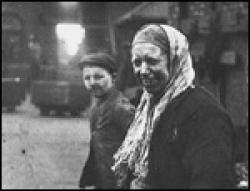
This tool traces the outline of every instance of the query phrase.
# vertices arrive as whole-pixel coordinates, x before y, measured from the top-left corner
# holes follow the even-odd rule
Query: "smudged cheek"
[[[89,90],[91,88],[90,83],[89,81],[84,80],[84,85],[87,90]]]
[[[166,66],[164,62],[161,62],[160,64],[156,66],[151,68],[151,72],[152,72],[155,78],[155,79],[159,80],[163,80],[168,78],[169,74],[169,73]]]
[[[96,87],[93,91],[94,94],[98,94],[99,95],[104,94],[110,90],[111,87],[112,89],[113,84],[111,80],[107,79],[102,79],[104,80],[100,80],[97,84],[96,82],[97,89]]]
[[[134,67],[134,72],[135,76],[139,79],[140,72],[139,69],[135,69]]]
[[[154,67],[150,67],[149,70],[150,78],[152,78],[156,80],[163,79],[161,78],[165,78],[169,75],[166,69],[167,68],[159,67],[161,66],[156,66]],[[134,68],[134,70],[135,76],[139,79],[140,79],[141,69],[139,68]]]

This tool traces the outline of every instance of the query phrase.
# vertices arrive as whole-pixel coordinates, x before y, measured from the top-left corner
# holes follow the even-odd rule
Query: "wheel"
[[[55,110],[55,115],[60,117],[64,116],[64,111],[62,110]]]
[[[80,111],[71,111],[70,114],[71,112],[71,116],[80,116]]]
[[[7,109],[8,112],[14,112],[15,110],[15,106],[8,106]]]
[[[50,112],[50,110],[48,108],[44,107],[40,107],[40,115],[45,116],[49,116]]]

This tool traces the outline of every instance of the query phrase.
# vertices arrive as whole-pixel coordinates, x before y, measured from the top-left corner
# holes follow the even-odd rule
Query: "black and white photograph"
[[[248,1],[113,1],[2,1],[2,123],[1,127],[2,137],[2,189],[154,189],[248,189],[248,64]]]

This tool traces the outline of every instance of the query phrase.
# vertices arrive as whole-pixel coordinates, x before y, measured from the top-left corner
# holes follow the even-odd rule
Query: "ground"
[[[29,98],[17,108],[15,113],[2,113],[2,189],[44,189],[48,188],[55,189],[71,189],[78,188],[78,182],[82,168],[86,160],[89,150],[89,124],[87,118],[81,117],[76,118],[64,117],[59,118],[53,117],[41,117],[39,114],[39,110],[29,103]]]

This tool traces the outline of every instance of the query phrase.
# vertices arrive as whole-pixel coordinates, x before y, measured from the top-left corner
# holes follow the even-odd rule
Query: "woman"
[[[144,89],[139,105],[136,110],[135,117],[129,129],[125,139],[122,145],[114,156],[115,162],[112,168],[115,172],[119,180],[120,187],[133,189],[138,188],[174,189],[179,188],[183,189],[208,188],[234,188],[235,180],[233,166],[233,130],[231,120],[225,111],[209,92],[202,88],[194,85],[195,72],[192,66],[192,62],[186,37],[177,30],[172,27],[167,25],[149,24],[141,28],[135,35],[132,45],[132,60],[134,71]]]

